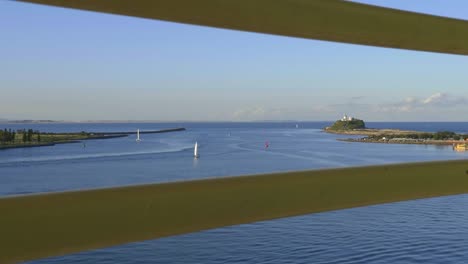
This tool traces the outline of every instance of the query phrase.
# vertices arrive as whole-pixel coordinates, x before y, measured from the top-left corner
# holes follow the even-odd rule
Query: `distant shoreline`
[[[325,132],[333,134],[346,135],[361,135],[366,137],[358,138],[337,138],[338,141],[350,142],[369,143],[392,144],[407,144],[430,145],[452,145],[452,146],[456,144],[465,143],[465,140],[447,139],[414,138],[409,136],[421,135],[419,136],[428,135],[432,136],[436,134],[436,133],[425,132],[421,131],[401,130],[397,129],[369,129],[337,130],[332,130],[328,127],[324,129]]]
[[[342,139],[337,139],[338,141],[349,142],[371,143],[382,144],[408,144],[429,145],[442,145],[451,146],[455,144],[464,143],[456,140],[414,140],[410,139],[394,140],[372,140],[364,138],[355,139],[351,138],[340,138]]]
[[[327,126],[324,130],[325,132],[333,134],[352,135],[363,135],[367,136],[388,135],[399,135],[418,134],[426,133],[428,132],[416,131],[409,130],[391,129],[378,129],[366,128],[362,129],[344,130],[333,130],[328,127]]]
[[[138,133],[136,132],[90,132],[86,133],[76,132],[71,133],[41,133],[42,137],[60,137],[60,139],[52,139],[51,141],[41,142],[26,142],[6,144],[0,144],[0,150],[12,149],[19,148],[27,148],[49,146],[53,146],[59,144],[79,143],[86,140],[110,139],[114,138],[127,137],[130,135]],[[146,134],[165,133],[181,131],[185,131],[185,128],[174,128],[170,129],[157,130],[145,131],[140,131],[140,134]],[[61,138],[66,137],[66,140]]]

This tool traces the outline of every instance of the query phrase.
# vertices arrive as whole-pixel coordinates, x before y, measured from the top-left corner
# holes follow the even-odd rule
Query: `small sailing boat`
[[[194,158],[199,158],[198,149],[198,144],[196,141],[194,148]]]
[[[296,124],[296,129],[299,128],[299,124]]]
[[[141,130],[137,129],[137,136],[136,141],[139,142],[141,141],[140,136],[140,131]]]

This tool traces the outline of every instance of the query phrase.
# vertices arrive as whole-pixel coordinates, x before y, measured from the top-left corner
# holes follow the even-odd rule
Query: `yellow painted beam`
[[[468,55],[468,21],[452,19],[414,13],[338,0],[181,0],[30,0],[19,0],[19,1],[123,15],[223,28],[263,33],[304,38],[405,49]]]
[[[468,193],[468,161],[436,162],[336,169],[226,178],[82,191],[4,198],[0,199],[0,263],[16,262],[111,246],[129,242],[146,240],[225,226],[347,208],[430,197]]]

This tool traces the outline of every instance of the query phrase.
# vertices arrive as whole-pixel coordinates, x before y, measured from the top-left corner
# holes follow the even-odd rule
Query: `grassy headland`
[[[354,119],[354,118],[350,120],[337,120],[331,127],[327,127],[328,130],[335,131],[347,131],[359,129],[365,129],[366,127],[364,121],[359,119]]]

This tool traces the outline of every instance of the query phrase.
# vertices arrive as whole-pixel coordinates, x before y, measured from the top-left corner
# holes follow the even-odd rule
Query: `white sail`
[[[138,128],[137,131],[137,137],[136,141],[139,142],[140,140],[140,132]]]
[[[194,157],[197,158],[199,157],[198,150],[198,144],[196,141],[194,148]]]

